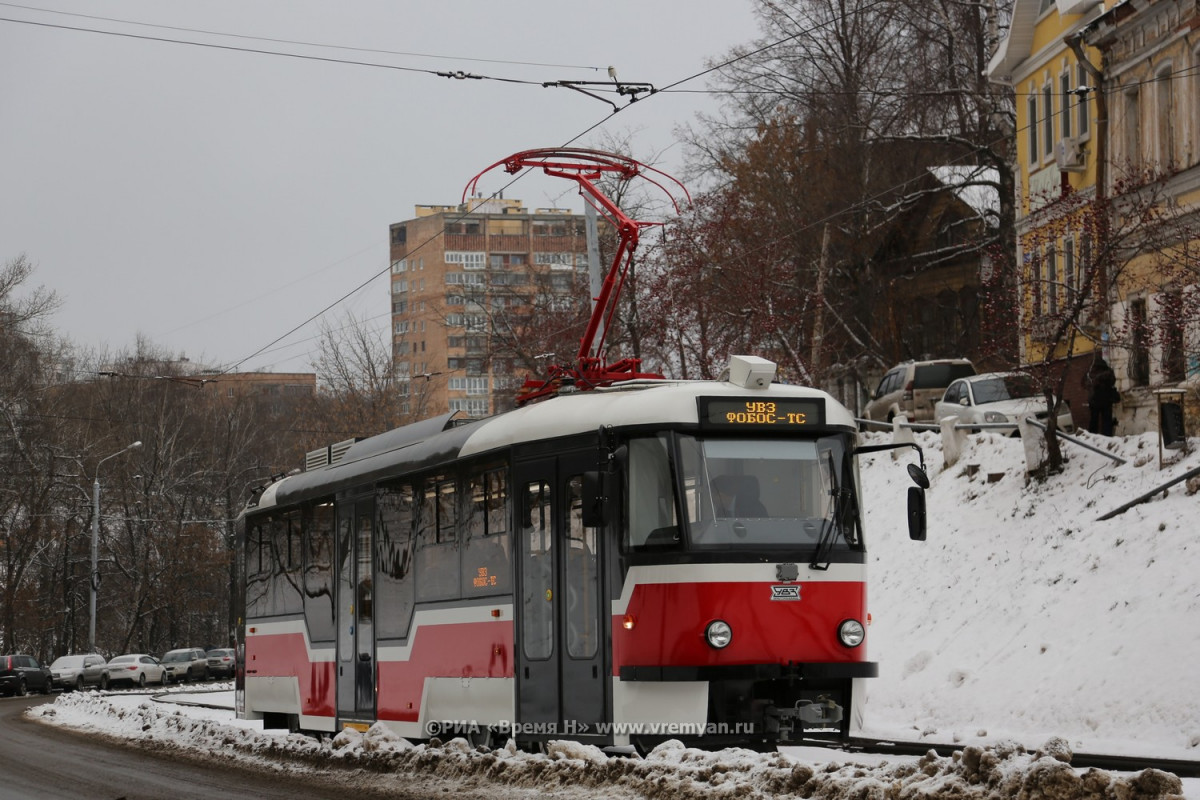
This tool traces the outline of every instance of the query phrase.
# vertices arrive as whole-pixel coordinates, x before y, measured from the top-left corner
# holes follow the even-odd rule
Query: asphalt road
[[[268,769],[254,770],[218,759],[185,757],[178,754],[149,750],[135,744],[115,742],[100,736],[42,723],[24,716],[25,709],[54,700],[54,696],[0,698],[0,797],[4,800],[158,800],[246,800],[250,798],[289,800],[379,796],[363,787],[350,787],[347,774],[324,777]],[[386,796],[393,798],[406,796],[393,789]]]

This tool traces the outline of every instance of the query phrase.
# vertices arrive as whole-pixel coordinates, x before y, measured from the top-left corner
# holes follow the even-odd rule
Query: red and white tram
[[[754,745],[849,734],[858,719],[861,681],[878,673],[867,654],[866,552],[856,460],[858,435],[853,414],[824,392],[771,382],[775,365],[754,357],[734,357],[726,381],[637,380],[548,398],[492,418],[457,425],[450,414],[311,455],[307,469],[266,486],[244,511],[245,608],[244,651],[238,686],[239,716],[297,730],[330,732],[382,722],[406,738],[458,735],[514,737],[522,746],[560,737],[607,745],[649,745],[672,737],[699,746]],[[913,486],[908,499],[909,536],[924,539],[923,487]],[[925,476],[914,464],[908,469],[919,485]]]

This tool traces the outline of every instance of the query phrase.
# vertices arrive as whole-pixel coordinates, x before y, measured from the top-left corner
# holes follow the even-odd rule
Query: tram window
[[[269,545],[269,529],[261,518],[252,522],[247,528],[246,577],[246,608],[248,616],[261,616],[268,613],[269,581],[269,557],[267,553]]]
[[[272,577],[272,612],[276,614],[286,614],[299,613],[302,608],[300,581],[301,570],[300,549],[300,511],[296,510],[281,515],[274,526],[274,556],[276,563]]]
[[[426,512],[433,529],[435,542],[439,544],[455,541],[457,521],[455,483],[452,478],[441,478],[432,482],[426,493]]]
[[[333,578],[333,552],[334,508],[332,503],[323,503],[313,507],[305,513],[304,535],[305,549],[303,588],[305,614],[310,638],[316,642],[328,642],[335,638]]]
[[[380,639],[403,637],[408,633],[414,601],[413,548],[413,529],[415,520],[414,493],[410,485],[380,487],[376,499],[378,522],[376,539],[377,583],[375,597],[380,613],[376,615],[377,634]]]
[[[457,523],[455,482],[450,476],[436,476],[425,483],[418,525],[416,559],[417,601],[430,601],[456,599],[460,596],[460,568],[456,532]]]
[[[301,528],[300,511],[295,511],[286,515],[286,540],[284,561],[289,572],[299,572],[302,561],[301,546]]]
[[[668,451],[668,442],[665,435],[651,438],[636,438],[629,441],[628,505],[627,544],[634,546],[672,545],[680,541]]]
[[[554,632],[553,597],[553,559],[552,510],[550,488],[546,483],[538,481],[526,484],[522,491],[521,536],[521,565],[523,580],[521,633],[523,652],[528,659],[541,660],[549,658],[553,652]]]
[[[831,465],[845,463],[846,437],[834,436],[811,440],[776,440],[700,439],[680,435],[679,440],[681,480],[691,545],[703,547],[783,546],[814,545],[834,515],[830,498],[835,484],[830,473]],[[835,547],[857,546],[857,541],[838,538]],[[841,522],[844,531],[854,510],[850,508]],[[717,491],[727,485],[731,491]]]
[[[372,517],[362,516],[358,518],[355,550],[356,554],[355,574],[357,581],[357,598],[355,602],[355,611],[359,625],[364,626],[372,621],[374,613],[374,598],[372,560],[373,532]],[[360,635],[364,632],[360,630]]]
[[[599,640],[598,627],[600,601],[597,550],[597,528],[583,526],[582,476],[572,476],[568,484],[570,504],[564,589],[566,593],[567,653],[572,658],[590,659],[596,655]]]
[[[507,475],[503,467],[475,472],[466,479],[467,506],[464,519],[465,541],[462,577],[462,591],[464,597],[511,592],[510,543],[507,522]]]

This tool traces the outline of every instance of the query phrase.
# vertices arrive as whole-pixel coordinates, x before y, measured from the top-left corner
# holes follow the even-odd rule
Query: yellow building
[[[1016,122],[1017,250],[1021,287],[1020,321],[1022,365],[1065,371],[1064,395],[1071,400],[1076,423],[1088,428],[1086,371],[1100,354],[1114,366],[1122,398],[1116,409],[1119,434],[1155,429],[1162,389],[1178,390],[1188,376],[1196,374],[1194,325],[1189,348],[1185,340],[1186,269],[1170,268],[1161,256],[1175,248],[1186,225],[1162,225],[1162,211],[1179,218],[1179,201],[1191,205],[1197,177],[1185,178],[1197,160],[1193,133],[1199,108],[1191,108],[1200,77],[1179,78],[1195,71],[1200,59],[1194,34],[1195,3],[1174,0],[1103,3],[1092,0],[1015,0],[1010,28],[989,65],[989,78],[1014,88]]]
[[[473,198],[458,206],[418,206],[414,218],[390,225],[393,356],[401,388],[414,404],[404,411],[423,417],[458,410],[475,419],[510,408],[525,377],[546,366],[535,359],[545,354],[545,342],[538,325],[554,327],[553,315],[586,313],[588,302],[585,217],[562,209],[525,209],[520,200]]]
[[[1160,401],[1182,401],[1188,412],[1188,429],[1195,434],[1200,426],[1200,234],[1200,89],[1200,10],[1194,0],[1129,0],[1112,5],[1085,31],[1084,40],[1102,54],[1105,92],[1110,116],[1107,159],[1107,191],[1111,197],[1110,236],[1123,236],[1121,257],[1111,269],[1109,304],[1112,361],[1123,392],[1122,419],[1126,432],[1158,428]]]

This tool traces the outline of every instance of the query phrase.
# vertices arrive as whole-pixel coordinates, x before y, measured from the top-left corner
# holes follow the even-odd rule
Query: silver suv
[[[209,672],[207,653],[203,648],[182,648],[169,651],[162,656],[161,663],[172,681],[184,682],[192,680],[204,680],[208,678]]]
[[[941,399],[946,388],[955,380],[974,375],[976,371],[971,362],[965,359],[944,359],[946,360],[911,361],[895,366],[885,374],[864,410],[864,417],[869,420],[891,422],[896,416],[905,415],[910,422],[931,422],[934,418],[934,404]]]

